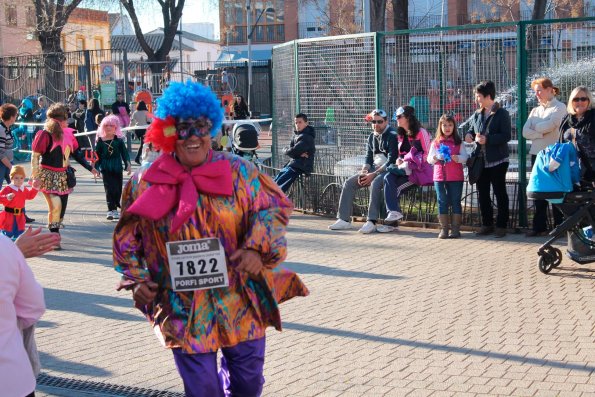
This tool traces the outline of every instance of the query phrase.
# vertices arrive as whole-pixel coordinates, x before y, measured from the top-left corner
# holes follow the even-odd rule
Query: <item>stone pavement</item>
[[[500,239],[475,237],[466,232],[461,240],[436,240],[436,230],[406,228],[391,234],[360,235],[355,231],[333,232],[326,229],[332,220],[295,213],[288,228],[289,254],[286,265],[299,273],[312,291],[308,298],[297,298],[282,305],[284,332],[269,329],[264,396],[407,396],[494,395],[519,396],[595,396],[595,265],[580,266],[565,258],[560,267],[545,277],[536,266],[537,240],[526,241],[520,234]],[[48,309],[38,326],[37,339],[43,367],[38,396],[115,396],[183,395],[183,389],[169,352],[162,349],[140,313],[133,309],[130,293],[114,291],[118,276],[112,269],[110,241],[114,223],[105,220],[106,206],[101,182],[94,183],[90,174],[78,167],[78,185],[69,203],[63,235],[64,250],[28,261],[44,288]],[[28,214],[43,223],[46,202],[40,197],[27,204]]]

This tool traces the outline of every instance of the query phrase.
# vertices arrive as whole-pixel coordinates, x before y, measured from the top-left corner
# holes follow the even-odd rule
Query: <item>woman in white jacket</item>
[[[555,98],[559,93],[559,89],[555,87],[550,79],[546,78],[539,78],[531,82],[531,87],[535,92],[539,105],[532,110],[523,128],[522,134],[524,138],[531,141],[531,147],[530,152],[532,160],[532,164],[534,164],[538,153],[549,145],[555,143],[559,138],[559,128],[563,118],[567,114],[566,105]],[[546,235],[548,231],[546,220],[548,203],[546,200],[535,200],[535,210],[533,220],[532,230],[526,233],[526,237],[533,237]],[[561,212],[553,206],[554,227],[561,223],[563,217]]]

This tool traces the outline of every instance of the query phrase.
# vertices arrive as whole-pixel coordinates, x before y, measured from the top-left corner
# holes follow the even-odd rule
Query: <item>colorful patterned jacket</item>
[[[293,205],[269,177],[260,173],[253,164],[228,153],[214,151],[209,161],[229,160],[232,174],[233,192],[229,197],[215,196],[199,193],[196,209],[178,231],[172,233],[171,224],[176,208],[162,219],[154,221],[133,214],[126,210],[150,187],[143,177],[149,166],[144,166],[133,176],[125,188],[122,199],[123,207],[122,216],[114,231],[114,267],[123,277],[119,288],[128,288],[136,283],[150,280],[160,285],[154,304],[138,307],[144,313],[164,345],[169,348],[180,348],[189,353],[213,352],[222,347],[234,346],[240,342],[264,337],[267,325],[282,329],[278,304],[295,296],[305,296],[309,292],[295,273],[277,266],[286,258],[285,231]],[[191,240],[206,237],[218,237],[224,247],[228,269],[229,287],[189,292],[175,292],[172,288],[165,242]],[[257,279],[235,269],[228,257],[238,249],[251,249],[260,252],[265,268]],[[149,167],[155,167],[165,161],[171,161],[171,155],[163,154]]]

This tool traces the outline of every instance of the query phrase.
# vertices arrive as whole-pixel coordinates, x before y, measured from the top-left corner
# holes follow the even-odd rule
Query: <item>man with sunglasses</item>
[[[341,194],[336,222],[328,227],[332,230],[351,230],[351,218],[354,198],[357,190],[369,186],[370,194],[367,221],[358,231],[364,235],[378,231],[386,232],[394,230],[394,226],[376,225],[379,215],[382,198],[382,190],[388,165],[396,162],[398,155],[398,144],[396,130],[388,124],[388,114],[383,109],[374,109],[366,118],[372,126],[372,131],[367,140],[367,150],[365,162],[360,172],[345,181]]]

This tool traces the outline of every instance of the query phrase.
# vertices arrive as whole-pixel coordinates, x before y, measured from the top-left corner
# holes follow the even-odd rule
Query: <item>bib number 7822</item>
[[[183,261],[177,261],[176,264],[179,268],[179,275],[183,277],[186,273],[189,275],[193,275],[197,274],[197,268],[198,270],[198,274],[201,275],[218,272],[217,265],[218,263],[217,258],[209,258],[208,262],[204,259],[200,259],[196,261],[191,260]],[[186,272],[184,271],[186,268]]]

